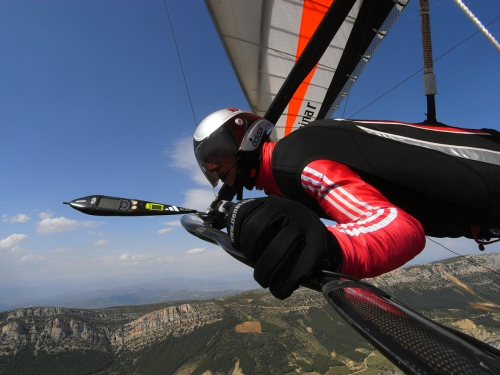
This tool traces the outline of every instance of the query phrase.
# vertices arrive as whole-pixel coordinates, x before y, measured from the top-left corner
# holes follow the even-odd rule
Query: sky
[[[192,152],[192,136],[197,124],[210,113],[225,107],[249,108],[202,0],[166,1],[182,64],[181,69],[163,0],[36,0],[0,0],[0,299],[3,288],[28,287],[69,289],[76,286],[101,287],[152,280],[170,276],[206,278],[223,277],[252,277],[252,270],[225,254],[222,249],[191,236],[179,224],[179,216],[131,218],[86,216],[61,203],[81,197],[96,194],[141,199],[203,210],[213,201],[214,191],[199,171]],[[477,30],[451,0],[432,1],[430,12],[434,54],[438,92],[436,97],[437,119],[442,122],[459,127],[500,129],[500,55],[482,34],[477,34],[442,56]],[[422,66],[418,2],[412,0],[374,55],[335,117],[366,119],[388,119],[412,122],[424,121],[426,108],[419,70]],[[474,14],[486,25],[500,16],[500,2],[496,0],[465,1]],[[457,256],[431,241],[412,264]],[[481,254],[473,241],[460,239],[438,239],[457,254]],[[500,19],[486,27],[500,40]],[[500,244],[492,244],[485,252],[499,252]],[[385,95],[367,108],[362,109],[388,91]]]

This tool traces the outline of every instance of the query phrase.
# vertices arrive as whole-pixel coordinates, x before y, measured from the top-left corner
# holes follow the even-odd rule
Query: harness
[[[272,168],[278,186],[285,196],[311,206],[322,218],[326,215],[312,197],[305,192],[300,183],[302,169],[313,160],[322,159],[332,160],[347,165],[358,173],[363,180],[376,188],[390,201],[407,212],[421,222],[427,235],[438,237],[458,237],[463,236],[480,241],[489,237],[489,228],[500,228],[500,134],[494,130],[473,130],[450,127],[442,124],[432,125],[394,122],[333,120],[319,120],[301,128],[279,141],[273,151]],[[482,228],[474,233],[470,231],[472,227]]]

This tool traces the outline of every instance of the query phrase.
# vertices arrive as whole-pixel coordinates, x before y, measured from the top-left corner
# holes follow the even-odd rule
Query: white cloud
[[[171,227],[179,227],[181,226],[180,219],[176,219],[178,220],[173,220],[164,222],[162,223],[170,228],[164,228],[157,231],[159,232],[157,233],[162,234],[173,231],[175,229]]]
[[[50,217],[54,214],[49,211],[45,211],[47,212],[43,212],[39,213],[39,218],[42,219],[50,218]]]
[[[168,260],[171,258],[167,256],[161,256],[157,254],[134,254],[124,253],[119,257],[119,261],[124,262],[131,262],[134,264],[153,262],[155,263],[163,261]]]
[[[215,197],[213,190],[203,189],[189,189],[185,194],[185,202],[183,203],[183,207],[195,209],[201,211],[205,211],[213,201]]]
[[[127,253],[125,253],[121,256],[120,256],[119,260],[124,261],[143,261],[151,259],[152,257],[156,257],[154,255],[140,254],[131,255]]]
[[[8,221],[12,223],[23,223],[28,221],[32,218],[30,216],[23,214],[18,214],[16,215],[15,215],[9,219],[8,220],[8,215],[3,215],[3,221],[6,222]]]
[[[4,239],[0,240],[0,249],[4,249],[12,247],[29,237],[25,234],[13,234]]]
[[[168,232],[173,231],[173,228],[165,228],[158,230],[159,235],[160,234],[163,234]]]
[[[44,257],[40,255],[28,255],[21,258],[21,261],[36,261],[44,259]]]
[[[181,226],[180,220],[173,220],[171,221],[164,222],[162,223],[168,226]]]
[[[186,252],[186,254],[198,254],[203,252],[207,249],[203,248],[194,248]]]
[[[127,253],[125,253],[121,255],[119,259],[121,261],[125,261],[130,259],[130,255]]]
[[[43,286],[52,285],[50,280],[67,280],[67,287],[73,283],[81,283],[86,286],[98,282],[118,281],[128,283],[132,280],[160,279],[167,275],[189,277],[219,277],[231,274],[248,274],[248,280],[252,280],[251,269],[241,264],[214,245],[193,244],[190,248],[185,246],[183,250],[169,249],[147,252],[136,249],[111,249],[104,251],[108,247],[94,248],[96,250],[84,252],[81,247],[75,248],[60,248],[44,253],[25,250],[18,252],[2,249],[2,258],[0,262],[0,270],[3,286],[7,282],[11,285],[29,285]],[[187,254],[187,250],[202,246],[206,247],[205,251],[193,254]]]
[[[109,243],[109,240],[103,239],[97,241],[92,245],[97,246],[103,246]]]
[[[70,247],[60,247],[62,248],[57,248],[51,251],[51,253],[73,253],[76,251]]]
[[[41,233],[43,234],[50,233],[67,231],[71,231],[79,229],[83,227],[93,227],[101,224],[100,222],[92,221],[80,221],[68,219],[64,217],[52,218],[51,216],[54,214],[47,212],[43,212],[38,215],[42,220],[36,223],[37,229],[37,233]]]
[[[169,153],[172,160],[171,166],[183,169],[189,172],[190,178],[198,184],[204,186],[210,186],[210,184],[205,177],[201,171],[194,155],[193,145],[193,141],[192,137],[187,137],[177,141],[174,145],[174,149],[165,151],[165,153]]]

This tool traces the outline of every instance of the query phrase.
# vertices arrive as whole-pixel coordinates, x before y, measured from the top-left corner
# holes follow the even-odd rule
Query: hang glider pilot
[[[199,124],[194,135],[194,149],[196,158],[205,176],[214,187],[221,180],[232,187],[263,190],[268,197],[242,200],[231,207],[225,221],[232,245],[255,264],[254,278],[263,288],[268,288],[275,297],[283,299],[291,295],[305,278],[318,268],[339,272],[360,278],[374,277],[402,266],[422,251],[425,245],[424,228],[418,220],[392,203],[376,188],[362,179],[358,172],[331,157],[328,150],[322,149],[313,134],[314,124],[335,121],[327,120],[312,122],[275,143],[270,141],[268,136],[274,125],[254,114],[232,108],[218,111],[210,115]],[[318,216],[334,220],[335,224],[325,226]],[[336,149],[333,140],[326,148]]]

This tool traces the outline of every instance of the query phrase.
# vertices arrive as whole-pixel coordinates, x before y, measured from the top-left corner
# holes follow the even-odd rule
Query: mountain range
[[[23,307],[0,313],[0,374],[201,374],[291,374],[302,373],[336,375],[359,371],[364,374],[401,373],[398,369],[382,356],[335,313],[320,293],[301,287],[289,298],[283,301],[275,299],[268,291],[257,290],[206,300],[196,299],[149,304],[91,309],[63,307]],[[400,269],[368,281],[435,321],[462,331],[493,346],[500,347],[500,253],[460,257],[432,263]]]

